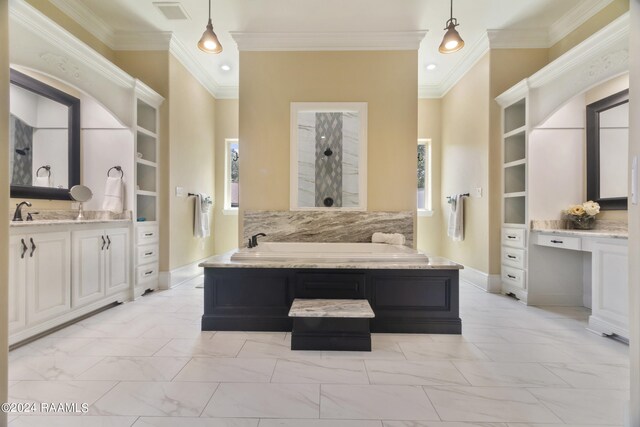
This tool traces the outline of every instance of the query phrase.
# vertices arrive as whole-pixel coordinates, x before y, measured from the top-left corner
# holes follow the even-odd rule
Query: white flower
[[[587,201],[582,205],[584,209],[584,210],[588,216],[593,216],[597,215],[600,211],[600,207],[598,203],[596,202],[591,201]]]

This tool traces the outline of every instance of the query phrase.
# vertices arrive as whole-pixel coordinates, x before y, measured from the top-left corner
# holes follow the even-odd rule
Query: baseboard
[[[501,278],[499,274],[495,274],[491,275],[469,267],[465,266],[463,270],[460,270],[460,280],[464,281],[485,291],[491,293],[501,293]]]
[[[170,271],[160,272],[159,277],[159,288],[165,290],[169,289],[203,274],[203,269],[197,265],[207,259],[205,258]]]

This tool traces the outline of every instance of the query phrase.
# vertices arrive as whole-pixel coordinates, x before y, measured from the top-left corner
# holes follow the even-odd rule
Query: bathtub
[[[364,262],[382,262],[419,263],[428,262],[428,256],[406,246],[372,243],[323,243],[281,242],[263,242],[254,248],[242,248],[231,256],[231,261],[304,261],[317,263]]]

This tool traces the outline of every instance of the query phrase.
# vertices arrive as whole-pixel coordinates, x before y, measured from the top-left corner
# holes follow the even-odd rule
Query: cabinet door
[[[11,236],[9,246],[9,298],[8,311],[9,331],[10,333],[20,329],[26,325],[26,301],[25,297],[26,289],[26,266],[28,254],[25,248],[28,240],[24,234],[19,236]]]
[[[106,294],[108,295],[128,289],[130,284],[129,275],[129,228],[106,230],[105,234],[107,238],[107,250],[105,251],[106,259]]]
[[[27,261],[27,323],[33,324],[67,312],[70,308],[70,291],[71,287],[70,268],[70,232],[65,232],[31,234],[27,243],[29,249],[25,257]]]
[[[628,308],[628,250],[626,245],[612,244],[597,242],[594,247],[592,262],[592,285],[593,289],[592,300],[592,316],[613,327],[612,331],[604,331],[608,333],[615,332],[628,338],[628,325],[629,321]]]
[[[72,288],[72,305],[74,308],[99,300],[105,296],[104,276],[105,274],[105,257],[107,242],[103,230],[85,230],[72,232],[73,248],[72,252],[73,256],[72,269],[73,269]]]

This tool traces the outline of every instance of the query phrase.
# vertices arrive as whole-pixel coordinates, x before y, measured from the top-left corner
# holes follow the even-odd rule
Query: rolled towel
[[[372,243],[382,243],[396,245],[404,245],[406,241],[405,236],[399,233],[385,233],[375,232],[372,237]]]

